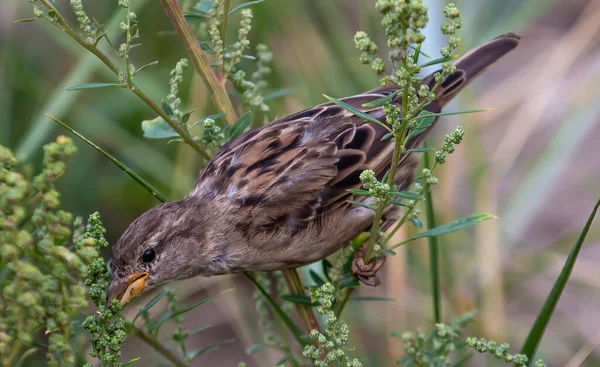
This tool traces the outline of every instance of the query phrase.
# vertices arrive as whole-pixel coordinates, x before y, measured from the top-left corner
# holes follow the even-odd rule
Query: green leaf
[[[434,318],[436,323],[441,323],[441,301],[440,280],[439,271],[440,267],[439,262],[439,248],[438,237],[433,236],[428,238],[429,255],[430,265],[430,275],[432,287],[432,297]],[[427,185],[425,190],[427,227],[429,229],[437,227],[433,205],[433,201],[429,185]],[[432,165],[430,157],[430,154],[423,155],[425,168],[431,169]],[[424,145],[428,145],[426,141]],[[424,224],[420,223],[421,227]]]
[[[395,301],[395,299],[390,297],[382,297],[362,296],[356,296],[358,297],[354,297],[350,298],[350,301]]]
[[[362,104],[362,107],[368,108],[375,107],[383,106],[384,105],[391,102],[395,95],[396,95],[401,91],[399,90],[396,91],[392,93],[391,93],[384,97]]]
[[[127,174],[131,177],[143,187],[160,201],[163,202],[169,201],[168,200],[167,196],[163,194],[155,188],[149,183],[136,173],[111,155],[92,142],[61,121],[50,115],[48,114],[45,115],[65,128],[99,152],[116,165]]]
[[[208,42],[202,41],[198,41],[198,43],[201,48],[205,53],[210,54],[214,54],[214,50],[212,48],[212,44]]]
[[[274,345],[256,344],[254,344],[249,347],[246,349],[247,354],[253,354],[263,350],[270,349],[280,349],[280,348]]]
[[[193,331],[191,331],[189,335],[191,336],[195,335],[212,327],[214,326],[212,325],[204,325],[198,328]]]
[[[214,344],[200,349],[189,353],[189,359],[192,360],[199,356],[215,350],[220,348],[221,346],[233,343],[235,341],[234,339],[230,339],[225,341]]]
[[[225,116],[225,114],[223,113],[218,113],[216,114],[210,115],[202,118],[194,123],[192,126],[192,128],[202,123],[208,119],[216,120],[221,117]]]
[[[282,89],[277,89],[272,91],[268,93],[263,97],[263,101],[267,101],[281,97],[291,94],[296,91],[295,90],[294,88],[284,88]]]
[[[322,279],[320,275],[315,272],[314,270],[310,269],[309,270],[309,274],[311,278],[316,284],[319,287],[326,283],[326,281]]]
[[[347,202],[357,206],[359,206],[367,209],[374,210],[373,208],[366,204],[358,201],[351,200],[347,200]]]
[[[362,112],[356,108],[351,106],[344,102],[335,98],[325,95],[323,96],[333,103],[350,112],[366,121],[372,122],[384,128],[389,132],[392,132],[390,128],[382,122],[367,114]]]
[[[232,15],[233,14],[237,11],[249,6],[263,2],[265,0],[255,0],[253,1],[249,1],[241,4],[236,7],[230,11],[229,11],[228,15]]]
[[[397,253],[392,250],[385,248],[384,249],[383,247],[376,251],[376,252],[383,255],[390,256],[395,256],[396,254]]]
[[[144,133],[143,136],[150,139],[162,139],[166,138],[179,137],[179,134],[165,121],[159,116],[151,120],[146,120],[142,121],[141,126]]]
[[[216,298],[221,295],[232,292],[235,289],[230,288],[222,291],[212,296],[206,298],[200,301],[195,304],[185,308],[175,311],[176,312],[169,311],[163,314],[157,321],[154,326],[153,333],[155,337],[158,333],[162,325],[167,321],[176,317],[184,314],[215,299]]]
[[[418,67],[423,68],[430,66],[443,63],[454,59],[458,56],[447,56],[449,57],[444,57],[432,60],[423,64]]]
[[[230,138],[231,139],[235,138],[242,134],[250,125],[252,121],[252,112],[248,111],[238,118],[238,119],[232,127],[229,134]]]
[[[280,359],[275,365],[276,367],[281,366],[282,366],[288,361],[289,357],[286,355]]]
[[[145,69],[158,64],[160,62],[158,61],[155,61],[148,63],[144,65],[137,69],[136,73],[138,73]]]
[[[417,147],[419,148],[414,148],[407,151],[407,152],[422,153],[436,150],[434,148],[426,147]]]
[[[283,322],[299,344],[303,347],[307,345],[307,341],[303,337],[303,333],[298,327],[281,308],[273,299],[269,293],[247,272],[243,272],[256,287],[259,291],[265,298],[270,305],[272,310]]]
[[[406,138],[407,140],[411,138],[419,135],[425,131],[428,127],[432,125],[435,120],[434,114],[426,110],[420,112],[419,116],[415,117],[415,119],[418,119],[416,128],[410,130]]]
[[[280,299],[297,304],[309,305],[312,306],[318,304],[313,302],[312,303],[311,297],[305,295],[291,294],[285,294],[280,296]]]
[[[140,360],[141,358],[142,357],[138,357],[134,358],[123,364],[122,363],[122,367],[124,367],[134,363]]]
[[[190,13],[186,13],[188,12],[184,13],[184,17],[187,21],[191,22],[198,21],[205,21],[210,18],[206,14]]]
[[[169,292],[165,289],[148,302],[145,306],[141,308],[133,319],[131,323],[134,324],[138,317],[145,313],[163,298],[163,297]]]
[[[329,271],[333,266],[329,260],[325,259],[323,259],[322,262],[322,271],[323,273],[330,282],[331,280],[329,276]]]
[[[71,91],[87,89],[103,88],[110,87],[122,87],[124,86],[118,83],[86,83],[88,84],[83,84],[72,86],[66,88],[66,91]]]
[[[411,221],[412,224],[418,229],[419,229],[423,228],[423,224],[419,219],[413,218]]]
[[[425,119],[429,118],[433,116],[436,117],[454,115],[468,114],[472,113],[487,112],[492,110],[494,109],[488,108],[487,109],[483,109],[465,110],[453,112],[439,113],[432,113],[428,111],[423,111],[417,116],[412,119],[414,120]],[[424,112],[428,112],[426,114],[422,113]]]
[[[193,9],[199,12],[203,13],[207,15],[213,7],[213,3],[212,0],[201,0],[193,6]]]
[[[550,320],[563,291],[568,281],[580,251],[596,214],[600,205],[600,198],[591,213],[577,241],[574,245],[557,279],[533,325],[526,340],[521,353],[526,355],[531,363],[547,326]]]
[[[33,347],[29,349],[22,353],[18,360],[15,362],[14,367],[19,367],[23,366],[25,361],[32,355],[36,353],[38,350],[38,348],[37,347]]]
[[[370,192],[366,190],[360,189],[348,189],[347,192],[356,196],[370,196]]]
[[[400,191],[398,192],[394,192],[393,194],[403,199],[412,200],[416,200],[421,201],[425,199],[423,196],[417,193],[413,192]]]
[[[174,113],[172,109],[168,103],[163,100],[162,102],[161,100],[161,107],[166,114],[170,117],[174,116]]]
[[[473,226],[483,221],[490,219],[494,219],[498,218],[493,215],[486,213],[481,214],[475,214],[461,218],[450,223],[427,230],[409,238],[399,243],[389,247],[389,248],[393,249],[398,247],[406,243],[416,240],[416,239],[442,235],[450,233],[469,227]]]
[[[355,277],[351,276],[346,278],[345,278],[340,281],[340,288],[353,288],[360,287],[360,283]]]
[[[389,203],[397,206],[408,207],[410,206],[406,204],[405,204],[400,201],[392,199],[392,200],[389,201]]]
[[[381,139],[381,141],[384,141],[390,139],[392,136],[393,138],[393,133],[386,133]]]
[[[18,23],[31,22],[38,20],[40,18],[33,17],[35,18],[29,18],[14,20],[14,23]]]

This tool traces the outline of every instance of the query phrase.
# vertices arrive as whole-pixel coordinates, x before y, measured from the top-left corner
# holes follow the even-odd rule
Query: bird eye
[[[146,263],[153,261],[155,257],[155,250],[152,248],[147,248],[142,255],[142,261]]]

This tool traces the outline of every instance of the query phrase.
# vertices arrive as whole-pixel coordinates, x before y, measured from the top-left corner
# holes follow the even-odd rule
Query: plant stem
[[[134,84],[132,82],[130,89],[143,101],[174,129],[181,137],[184,141],[200,154],[204,159],[209,160],[210,156],[190,135],[184,127],[176,122],[157,104]],[[52,4],[49,0],[40,0],[44,5],[55,13],[60,28],[66,32],[71,38],[93,54],[112,71],[115,75],[119,76],[120,72],[119,68],[109,59],[107,55],[102,52],[94,45],[89,44],[83,39],[73,30],[60,13]]]
[[[227,94],[224,84],[219,82],[219,78],[214,72],[207,56],[202,50],[191,27],[185,18],[176,0],[160,0],[164,10],[174,27],[184,45],[191,60],[210,92],[211,97],[218,108],[221,112],[225,113],[225,119],[230,124],[234,124],[237,120],[237,115]]]
[[[173,353],[168,349],[139,328],[129,325],[130,332],[155,350],[174,365],[178,367],[187,367],[188,365],[185,361],[178,356]]]
[[[310,305],[304,305],[297,303],[295,303],[296,308],[306,328],[308,333],[313,329],[320,330],[318,322],[316,318]],[[288,285],[291,294],[305,295],[303,286],[296,269],[283,269],[282,273]]]
[[[434,236],[428,238],[430,263],[430,270],[432,290],[432,295],[434,319],[436,324],[441,322],[440,290],[439,273],[439,248],[438,237]],[[426,183],[425,186],[425,202],[426,206],[427,228],[431,229],[436,227],[436,223],[431,192],[431,186]],[[428,153],[424,153],[424,166],[428,169],[432,169],[431,161]]]
[[[220,21],[220,28],[219,30],[221,38],[225,45],[226,39],[226,31],[230,1],[231,0],[224,0],[223,5],[223,15]],[[219,73],[218,75],[223,79],[220,81],[224,84],[226,80],[224,72],[224,60],[220,60],[219,69]]]

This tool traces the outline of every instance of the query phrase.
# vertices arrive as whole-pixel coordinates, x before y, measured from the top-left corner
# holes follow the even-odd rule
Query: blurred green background
[[[439,224],[476,212],[491,212],[502,219],[442,238],[443,319],[477,308],[478,320],[469,330],[469,335],[510,342],[518,351],[600,192],[600,0],[469,0],[456,2],[463,15],[462,52],[501,33],[516,32],[523,36],[520,46],[469,87],[446,110],[493,108],[491,112],[442,119],[428,141],[437,147],[443,136],[459,124],[466,129],[465,141],[439,172],[440,183],[433,191]],[[0,4],[0,144],[8,146],[35,171],[41,160],[41,145],[66,132],[43,115],[47,112],[66,122],[150,181],[173,199],[183,198],[193,186],[203,162],[182,144],[143,139],[140,122],[156,115],[126,90],[102,89],[66,92],[67,86],[89,82],[117,82],[102,64],[66,36],[45,22],[13,23],[15,19],[31,17],[31,7],[26,0],[3,0]],[[265,42],[274,52],[273,75],[268,79],[272,88],[293,88],[293,92],[272,102],[272,119],[324,102],[323,94],[341,97],[376,87],[377,80],[367,67],[361,66],[351,38],[357,30],[365,30],[381,47],[385,44],[379,16],[370,0],[268,0],[253,6],[252,46]],[[356,356],[367,366],[393,365],[401,355],[401,341],[388,336],[392,330],[432,329],[427,247],[423,241],[403,248],[384,266],[383,285],[375,289],[361,288],[360,294],[393,296],[396,301],[349,304],[345,318],[351,327]],[[600,225],[594,225],[537,354],[552,366],[599,366],[600,358]],[[186,317],[190,330],[208,322],[215,326],[190,340],[199,347],[233,337],[236,342],[195,360],[196,366],[233,366],[243,359],[250,366],[272,366],[281,356],[269,350],[250,356],[243,350],[262,339],[255,321],[252,288],[244,277],[234,276],[183,281],[173,285],[186,303],[235,284],[236,294],[225,296]],[[79,151],[58,183],[65,208],[82,217],[99,210],[108,230],[109,240],[114,243],[133,219],[157,203],[155,198],[90,147],[78,141]],[[139,19],[142,46],[132,50],[131,58],[137,66],[159,59],[159,64],[136,77],[136,83],[157,101],[168,93],[169,70],[185,53],[158,1],[132,0]],[[189,68],[182,92],[185,107],[196,110],[192,119],[216,112],[199,77]],[[107,26],[111,40],[116,40],[122,15],[116,11],[117,1],[83,1],[88,14]],[[437,57],[442,41],[439,29],[444,1],[429,0],[430,20],[424,51]],[[132,338],[125,345],[125,356],[151,358],[146,346]],[[495,366],[497,362],[476,355],[467,366]],[[57,0],[65,15],[74,22],[67,1]],[[231,19],[228,37],[234,39],[236,18]],[[194,1],[181,1],[184,8],[194,5]]]

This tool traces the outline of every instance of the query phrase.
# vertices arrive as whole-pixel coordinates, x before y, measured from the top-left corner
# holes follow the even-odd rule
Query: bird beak
[[[143,291],[146,286],[145,280],[149,275],[148,271],[142,273],[135,273],[127,277],[120,277],[115,274],[112,278],[108,290],[107,305],[113,299],[117,299],[123,306]]]

